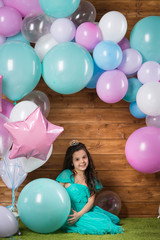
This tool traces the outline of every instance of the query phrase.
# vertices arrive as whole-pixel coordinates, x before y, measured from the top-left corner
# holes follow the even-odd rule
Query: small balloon
[[[24,100],[26,101],[22,101],[16,104],[13,108],[10,114],[10,122],[14,122],[26,120],[25,119],[37,108],[39,107],[37,106],[36,103],[30,101]]]
[[[70,212],[71,205],[69,196],[66,190],[62,185],[55,181],[51,179],[45,178],[40,178],[32,181],[24,187],[19,196],[17,204],[17,207],[20,218],[25,225],[30,229],[35,232],[40,233],[50,233],[55,231],[60,228],[64,224],[67,219]]]
[[[115,103],[121,100],[125,95],[127,91],[128,87],[128,80],[125,74],[122,72],[118,70],[114,70],[110,71],[107,71],[102,74],[98,80],[96,87],[96,90],[99,97],[102,101],[109,103]]]
[[[79,5],[75,12],[70,16],[69,15],[69,19],[71,19],[76,26],[78,26],[83,23],[86,22],[94,22],[96,18],[97,12],[96,14],[96,10],[93,4],[89,1],[81,0]]]
[[[0,46],[6,42],[6,37],[2,36],[0,36]]]
[[[137,76],[140,82],[144,84],[148,82],[154,82],[152,81],[156,82],[160,81],[160,64],[154,61],[148,61],[144,63],[143,63],[138,72],[137,71]]]
[[[50,109],[50,102],[47,95],[43,92],[38,90],[35,90],[33,91],[27,95],[21,100],[26,101],[30,101],[34,103],[39,107],[41,108],[42,114],[46,117],[48,116]]]
[[[160,128],[160,115],[156,116],[146,116],[146,125],[149,126],[153,126],[159,128]]]
[[[130,44],[129,40],[125,37],[119,42],[118,43],[118,44],[122,50],[122,51],[126,49],[130,48]]]
[[[123,71],[126,75],[130,75],[138,71],[141,66],[142,62],[142,57],[141,55],[137,50],[129,48],[129,49],[124,50],[123,53],[123,57],[121,62],[119,66],[118,67],[119,70]]]
[[[12,237],[12,236],[18,232],[18,222],[15,217],[13,213],[8,209],[6,207],[0,206],[0,238]]]
[[[52,23],[51,28],[50,30],[53,37],[57,42],[63,42],[72,41],[74,39],[76,31],[76,28],[73,22],[70,20],[66,18],[59,18],[61,19],[57,19]]]
[[[146,116],[146,114],[145,114],[141,111],[137,105],[136,100],[135,102],[131,102],[129,108],[130,112],[135,118],[139,118],[139,119],[147,117]]]
[[[50,33],[50,29],[52,24],[54,20],[54,19],[48,16],[43,13],[39,13],[39,12],[37,13],[32,13],[28,15],[23,19],[23,23],[22,26],[21,31],[23,35],[29,42],[36,43],[40,37],[41,37],[46,34]]]
[[[150,116],[156,116],[160,115],[160,83],[158,82],[149,82],[140,87],[137,93],[136,99],[137,103],[138,106],[143,113]]]
[[[12,36],[16,34],[21,30],[22,22],[22,18],[21,14],[14,8],[5,6],[0,8],[0,35],[5,36],[3,37],[8,37]]]
[[[39,38],[34,47],[35,51],[39,57],[42,62],[44,57],[51,48],[58,44],[58,43],[53,37],[51,33],[47,33],[49,34],[46,34]]]
[[[98,67],[104,70],[112,70],[118,67],[120,64],[122,60],[122,51],[118,44],[112,41],[100,41],[95,47],[93,51],[93,56],[94,60]]]
[[[101,31],[98,26],[94,23],[89,22],[85,22],[78,26],[75,37],[75,41],[79,44],[85,48],[89,51],[92,51],[98,43],[102,40],[102,36]]]
[[[104,74],[104,70],[103,70],[97,66],[94,60],[93,59],[94,66],[94,70],[93,75],[91,79],[87,85],[86,87],[90,89],[92,89],[96,88],[97,82],[99,78],[102,74],[103,72]]]
[[[121,13],[117,11],[111,11],[109,12],[108,12],[104,15],[102,17],[99,22],[99,26],[102,32],[102,36],[103,40],[108,40],[113,41],[117,43],[121,41],[125,35],[127,30],[127,21],[124,15]]]
[[[124,100],[128,102],[135,102],[136,100],[136,96],[139,89],[142,85],[140,81],[136,78],[129,78],[128,81],[128,89],[126,94],[123,99]]]
[[[95,201],[95,205],[96,205],[109,212],[118,216],[120,212],[121,208],[121,200],[117,193],[111,191],[103,190],[99,192],[96,197]]]

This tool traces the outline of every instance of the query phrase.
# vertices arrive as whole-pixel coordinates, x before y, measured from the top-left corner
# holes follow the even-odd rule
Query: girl
[[[105,234],[109,233],[114,234],[123,232],[123,229],[117,225],[120,221],[118,217],[104,210],[97,206],[94,206],[95,194],[103,187],[96,176],[95,170],[91,156],[84,144],[74,140],[70,143],[70,147],[67,149],[64,161],[63,170],[56,180],[65,187],[70,197],[71,201],[71,213],[67,221],[62,228],[65,232],[74,232],[84,234],[93,234],[98,235]]]

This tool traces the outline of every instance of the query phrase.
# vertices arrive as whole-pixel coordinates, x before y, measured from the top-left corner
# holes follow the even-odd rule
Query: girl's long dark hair
[[[69,147],[68,148],[65,155],[63,167],[63,170],[68,169],[69,169],[73,172],[73,176],[75,175],[74,171],[73,160],[73,153],[80,150],[84,150],[86,153],[88,157],[88,162],[89,160],[88,166],[84,173],[85,173],[86,183],[90,191],[91,195],[93,195],[96,191],[96,182],[99,183],[93,162],[92,158],[89,152],[86,147],[83,143],[76,143],[76,144]]]

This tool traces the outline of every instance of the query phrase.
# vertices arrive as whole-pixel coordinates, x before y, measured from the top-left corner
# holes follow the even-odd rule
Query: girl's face
[[[73,158],[73,165],[75,170],[80,171],[85,171],[88,166],[89,162],[87,154],[82,148],[81,150],[74,152],[72,156]]]

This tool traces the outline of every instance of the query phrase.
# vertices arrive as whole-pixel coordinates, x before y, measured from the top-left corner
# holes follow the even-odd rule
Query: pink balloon
[[[0,157],[2,157],[7,153],[10,148],[12,144],[12,139],[10,135],[6,129],[4,128],[4,124],[8,122],[9,121],[8,118],[7,118],[1,114],[0,115]]]
[[[130,43],[128,39],[124,37],[119,43],[118,41],[118,44],[122,50],[122,51],[126,49],[130,48]]]
[[[98,95],[101,100],[107,103],[115,103],[121,100],[125,95],[128,89],[128,80],[125,74],[122,72],[118,70],[113,70],[111,71],[107,71],[102,74],[98,80],[97,84],[96,89]]]
[[[22,121],[6,123],[4,126],[8,130],[11,135],[13,139],[13,145],[11,153],[9,157],[12,158],[22,157],[23,156],[27,158],[34,157],[39,159],[46,160],[49,151],[52,144],[61,133],[62,131],[63,133],[63,128],[59,126],[57,126],[51,123],[45,118],[41,112],[40,107],[38,107],[35,111],[30,114],[26,120]]]
[[[3,0],[4,4],[7,6],[13,7],[14,8],[18,10],[22,15],[23,16],[25,16],[33,12],[42,12],[42,8],[41,10],[39,3],[39,0]]]
[[[126,143],[125,150],[126,157],[130,165],[135,169],[140,172],[145,173],[154,173],[160,171],[160,129],[155,127],[143,127],[133,132],[129,137]]]
[[[27,175],[27,173],[25,173],[22,167],[21,158],[11,159],[9,159],[9,154],[11,153],[9,152],[2,158],[5,159],[0,162],[0,174],[3,181],[9,189],[14,189],[18,188],[21,183],[26,179]]]
[[[5,6],[0,8],[0,35],[5,36],[3,37],[8,37],[16,35],[21,29],[22,23],[22,17],[20,13],[14,8]]]
[[[8,118],[10,117],[11,110],[13,109],[14,105],[12,103],[5,99],[2,99],[2,109],[1,114],[2,114]]]
[[[129,48],[130,49],[125,49],[123,52],[123,57],[121,63],[118,67],[118,69],[122,71],[126,74],[129,75],[134,73],[138,71],[142,64],[142,57],[140,53],[135,49]]]
[[[78,26],[75,37],[75,41],[79,44],[83,46],[85,48],[90,51],[93,50],[96,45],[102,40],[102,36],[100,28],[95,24],[90,22],[85,22]]]

